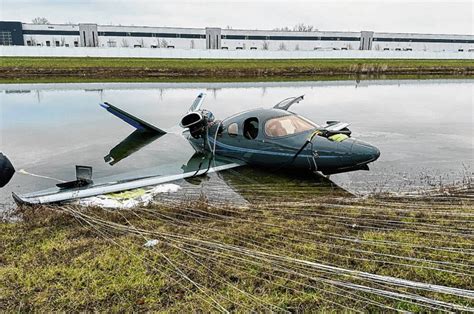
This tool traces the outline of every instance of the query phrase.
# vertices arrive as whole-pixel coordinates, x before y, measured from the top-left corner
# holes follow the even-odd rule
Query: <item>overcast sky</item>
[[[79,22],[88,22],[102,24],[193,27],[203,27],[207,26],[222,27],[230,26],[235,29],[270,29],[302,23],[313,25],[320,30],[341,30],[356,31],[365,30],[399,32],[474,34],[473,17],[473,1],[450,1],[420,0],[416,1],[402,0],[351,1],[287,0],[133,0],[126,1],[122,0],[0,0],[0,19],[27,22],[38,16],[45,17],[52,23]]]

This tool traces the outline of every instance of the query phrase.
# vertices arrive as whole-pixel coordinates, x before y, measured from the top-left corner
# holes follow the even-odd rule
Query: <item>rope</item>
[[[52,180],[63,183],[67,181],[65,181],[55,178],[41,175],[31,173],[26,171],[27,170],[21,169],[17,172],[24,175],[27,175],[35,177],[47,179]]]

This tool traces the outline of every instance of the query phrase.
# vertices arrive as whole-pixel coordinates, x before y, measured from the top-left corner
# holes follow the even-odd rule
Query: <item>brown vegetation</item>
[[[25,311],[151,311],[187,312],[194,311],[282,311],[300,312],[357,310],[366,311],[413,311],[464,310],[474,307],[473,299],[466,296],[473,285],[473,254],[474,204],[469,191],[459,195],[412,198],[355,198],[336,188],[326,187],[322,194],[313,184],[294,181],[286,184],[249,182],[231,183],[249,202],[247,206],[213,203],[204,198],[185,201],[162,197],[151,206],[122,211],[109,211],[97,208],[82,209],[71,206],[27,208],[20,209],[22,223],[0,223],[0,278],[1,284],[0,305],[3,309]],[[144,247],[145,242],[156,239],[156,246]]]

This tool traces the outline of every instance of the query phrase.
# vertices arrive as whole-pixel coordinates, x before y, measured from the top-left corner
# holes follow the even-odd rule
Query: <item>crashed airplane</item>
[[[14,200],[19,204],[48,204],[129,190],[202,175],[246,165],[277,171],[284,168],[312,172],[320,172],[327,175],[359,170],[368,170],[368,164],[376,160],[380,154],[378,148],[351,137],[348,123],[336,121],[328,121],[325,125],[321,126],[289,110],[291,106],[303,100],[303,96],[287,98],[271,108],[263,108],[242,112],[222,120],[217,120],[209,110],[201,109],[205,94],[200,93],[180,122],[180,126],[184,129],[182,133],[196,152],[188,163],[182,167],[182,171],[173,175],[140,177],[127,180],[106,182],[93,182],[91,166],[76,166],[76,180],[59,184],[51,189],[22,195],[13,194]],[[137,129],[114,148],[103,159],[113,165],[166,134],[167,132],[128,113],[106,102],[100,105],[109,112]],[[6,157],[1,155],[2,184],[5,185],[13,175],[14,169]]]

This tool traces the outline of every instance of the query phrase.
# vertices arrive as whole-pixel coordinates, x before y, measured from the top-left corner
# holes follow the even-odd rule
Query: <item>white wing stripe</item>
[[[31,204],[44,204],[63,201],[112,193],[160,184],[191,177],[201,175],[207,172],[210,173],[221,171],[237,167],[242,165],[235,163],[228,164],[210,168],[208,172],[206,168],[198,171],[199,172],[194,171],[181,174],[164,176],[158,176],[135,180],[128,182],[107,185],[103,185],[95,187],[87,188],[81,190],[67,191],[46,195],[34,197],[34,196],[23,197],[19,196],[20,199],[25,202]]]

